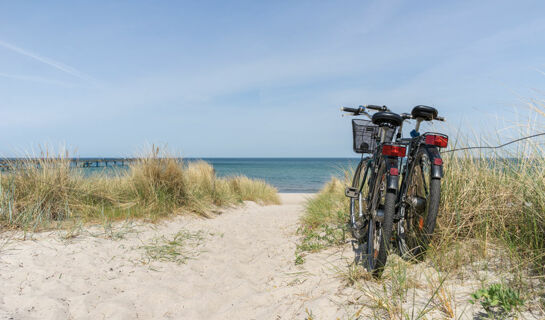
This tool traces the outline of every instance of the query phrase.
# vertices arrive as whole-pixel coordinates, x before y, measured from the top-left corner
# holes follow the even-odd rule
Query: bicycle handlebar
[[[364,106],[359,106],[359,108],[355,108],[341,107],[340,110],[344,112],[347,112],[352,113],[355,115],[365,114],[368,115],[366,111],[364,110],[369,109],[379,111],[391,111],[385,106],[370,105],[366,105]]]
[[[360,109],[344,107],[341,107],[340,110],[344,112],[348,112],[352,113],[357,114],[360,112]]]
[[[365,107],[372,110],[381,111],[390,111],[386,106],[370,105],[366,105]]]
[[[348,112],[353,114],[356,115],[365,114],[369,116],[365,111],[365,109],[369,109],[379,111],[390,111],[389,107],[384,106],[372,105],[366,105],[364,106],[359,106],[359,108],[357,108],[341,107],[340,110],[344,112]],[[414,117],[410,114],[406,113],[402,113],[401,116],[403,120],[414,119]],[[445,121],[445,117],[436,116],[436,117],[431,120],[444,121]]]

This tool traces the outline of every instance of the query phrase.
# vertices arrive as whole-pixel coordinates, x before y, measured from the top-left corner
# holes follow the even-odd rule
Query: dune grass
[[[344,182],[336,178],[332,178],[322,189],[316,196],[307,201],[305,213],[302,217],[300,226],[297,231],[301,235],[301,239],[296,248],[296,264],[300,264],[304,262],[303,255],[307,252],[315,252],[328,247],[341,244],[345,241],[346,237],[347,213],[349,209],[349,205],[344,194],[344,187],[348,179],[349,170],[345,174],[346,177]]]
[[[488,156],[466,153],[461,155],[445,157],[441,193],[441,205],[435,242],[465,239],[469,238],[490,241],[499,241],[515,252],[533,257],[537,265],[543,265],[545,256],[545,158],[530,157],[524,158],[503,158],[498,154]],[[344,187],[350,183],[351,172],[346,171],[344,181],[334,178],[322,189],[318,195],[308,201],[305,214],[301,220],[301,230],[313,230],[337,227],[348,223],[349,201],[344,195]]]
[[[471,238],[487,241],[499,241],[515,252],[533,258],[537,266],[545,264],[545,150],[535,141],[527,140],[515,149],[483,153],[476,153],[468,151],[443,154],[444,174],[441,187],[441,205],[438,220],[437,236],[434,243]],[[308,201],[305,214],[301,220],[301,230],[313,230],[346,225],[349,212],[349,199],[344,196],[344,188],[351,183],[352,172],[346,169],[343,181],[333,177],[324,187],[317,196]],[[488,145],[484,139],[470,145]]]
[[[11,170],[0,174],[0,228],[18,228],[29,230],[57,227],[68,221],[99,222],[138,218],[153,221],[181,212],[191,212],[206,216],[217,207],[233,205],[249,200],[265,204],[279,203],[279,199],[275,188],[260,180],[253,180],[242,176],[221,178],[217,177],[212,166],[202,161],[186,163],[156,149],[134,162],[127,171],[120,171],[114,175],[97,174],[86,178],[81,171],[70,167],[70,162],[66,153],[56,156],[43,155],[38,162],[29,160],[10,164]]]
[[[537,302],[544,292],[539,284],[543,279],[545,260],[545,153],[539,140],[526,140],[508,148],[489,151],[465,151],[443,154],[444,168],[441,190],[441,203],[436,231],[424,263],[440,274],[446,274],[451,278],[475,277],[477,273],[496,271],[504,276],[503,284],[520,293],[537,308],[543,310],[545,302]],[[301,236],[296,255],[299,262],[303,260],[305,253],[344,243],[343,238],[349,217],[349,199],[344,196],[344,188],[351,183],[352,171],[346,170],[343,179],[333,178],[314,198],[309,200],[299,229]],[[450,145],[462,146],[493,145],[490,139],[483,138],[461,144],[462,139],[451,139]],[[445,313],[452,313],[443,288],[438,288],[429,299],[446,302],[442,303]],[[526,125],[517,138],[539,132],[539,127]],[[348,270],[347,283],[354,285],[358,279]],[[386,266],[385,275],[393,267],[393,261]],[[381,283],[386,285],[392,281],[385,276]],[[499,281],[488,278],[483,284],[491,285],[486,281]],[[384,307],[390,312],[397,312],[393,309]],[[500,143],[510,139],[499,139]]]
[[[345,284],[359,289],[365,298],[355,304],[373,310],[375,319],[422,319],[439,317],[453,319],[468,311],[462,305],[472,297],[452,290],[451,285],[463,279],[482,282],[483,287],[499,284],[520,295],[525,302],[521,310],[533,310],[539,314],[545,307],[539,297],[544,295],[541,283],[543,279],[545,223],[542,219],[544,195],[538,190],[544,181],[542,169],[536,170],[537,164],[543,168],[544,163],[514,163],[510,161],[489,165],[490,158],[476,159],[469,155],[459,158],[446,158],[445,163],[445,177],[442,182],[442,200],[436,232],[424,262],[421,266],[404,263],[393,254],[389,258],[382,279],[375,280],[359,265],[350,264],[346,269],[339,272]],[[299,229],[300,239],[296,251],[296,264],[304,263],[306,254],[346,243],[349,208],[349,201],[344,195],[344,187],[350,182],[348,170],[344,180],[333,178],[316,197],[309,200]],[[407,268],[412,272],[410,277],[420,283],[407,294],[396,296],[394,290],[400,282],[400,275],[405,277]],[[417,277],[424,270],[429,273],[428,279],[439,276],[443,278],[431,284]],[[415,302],[413,292],[427,303]]]

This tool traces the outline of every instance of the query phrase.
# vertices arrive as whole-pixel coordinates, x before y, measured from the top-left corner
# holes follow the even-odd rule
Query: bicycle
[[[443,174],[443,161],[440,154],[440,148],[445,148],[448,144],[448,136],[440,133],[431,132],[419,133],[421,123],[425,121],[430,122],[434,120],[445,121],[443,117],[438,116],[438,110],[432,107],[419,105],[412,109],[411,114],[400,114],[404,121],[410,119],[416,119],[415,129],[411,133],[411,138],[401,139],[402,122],[396,139],[398,143],[405,144],[408,148],[407,159],[401,171],[402,178],[396,205],[397,209],[394,219],[397,235],[397,246],[402,257],[406,259],[414,259],[421,260],[428,246],[436,225],[436,221],[439,209],[441,188],[441,181]]]
[[[367,270],[379,277],[385,265],[390,250],[399,181],[399,159],[405,157],[406,147],[392,141],[396,129],[402,124],[403,120],[400,115],[392,112],[385,106],[368,105],[357,108],[341,108],[342,111],[348,112],[355,116],[364,115],[371,120],[357,119],[352,119],[354,143],[353,147],[355,152],[362,153],[362,158],[356,170],[351,186],[345,190],[345,195],[350,198],[350,230],[359,243],[366,241],[366,257],[365,262]],[[363,198],[363,190],[369,174],[367,197]],[[371,116],[366,110],[378,111]],[[370,153],[370,157],[363,158],[363,153]],[[365,171],[362,178],[362,171],[365,166]]]
[[[385,106],[368,105],[357,108],[341,108],[342,111],[349,112],[354,116],[365,115],[371,120],[353,119],[353,148],[356,153],[361,153],[362,157],[355,171],[351,186],[346,188],[345,195],[350,198],[350,217],[349,228],[353,236],[360,244],[366,241],[366,268],[376,276],[380,276],[386,263],[388,253],[393,246],[397,247],[402,257],[409,259],[416,257],[421,257],[435,228],[440,196],[440,180],[442,176],[442,161],[437,147],[447,147],[448,136],[437,133],[425,133],[421,136],[418,132],[422,121],[443,120],[435,108],[424,106],[416,106],[411,113],[399,115],[392,112]],[[403,121],[415,118],[417,122],[411,138],[402,138]],[[369,171],[371,173],[368,184],[367,197],[363,196]],[[404,164],[398,160],[405,157],[408,146],[409,154]],[[365,109],[380,111],[371,116]],[[366,158],[362,154],[372,154]],[[402,178],[400,183],[399,172]]]

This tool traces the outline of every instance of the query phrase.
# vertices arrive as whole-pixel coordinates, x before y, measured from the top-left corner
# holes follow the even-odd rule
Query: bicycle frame
[[[408,148],[407,159],[402,169],[402,179],[399,193],[397,197],[398,209],[394,218],[396,222],[403,218],[404,218],[405,210],[408,204],[407,201],[407,196],[408,182],[411,181],[411,174],[416,164],[414,160],[420,149],[424,149],[431,163],[431,179],[441,179],[443,176],[443,162],[438,147],[433,145],[426,144],[424,140],[427,135],[438,133],[427,132],[422,135],[420,135],[411,139],[408,144]]]

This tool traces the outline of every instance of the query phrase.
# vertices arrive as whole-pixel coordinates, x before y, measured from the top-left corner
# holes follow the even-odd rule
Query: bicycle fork
[[[351,211],[350,222],[352,228],[357,228],[356,222],[358,219],[362,219],[363,215],[363,200],[362,193],[363,187],[366,183],[370,167],[371,167],[372,160],[370,158],[367,162],[366,167],[362,181],[359,189],[349,187],[345,192],[345,195],[354,199],[357,198],[358,204],[359,205],[358,212],[358,216],[356,217],[354,208],[356,200],[351,201],[352,210]]]

